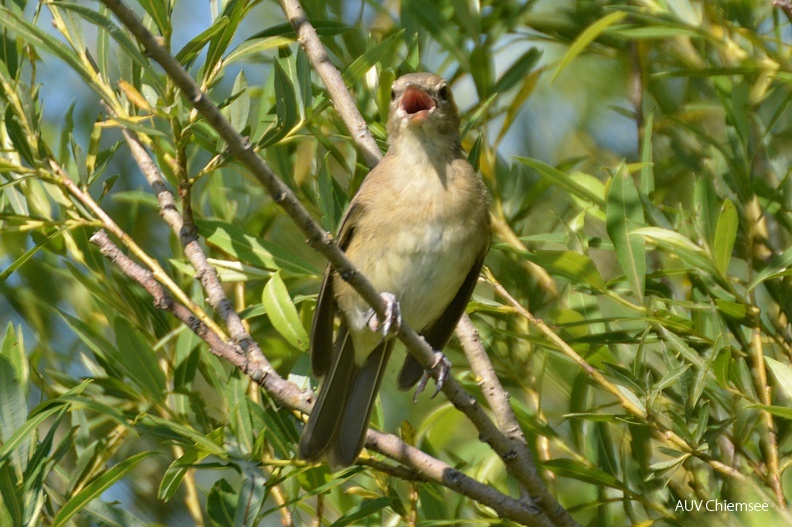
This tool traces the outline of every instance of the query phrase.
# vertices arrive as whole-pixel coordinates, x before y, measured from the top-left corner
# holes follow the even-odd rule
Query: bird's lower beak
[[[407,118],[407,119],[420,121],[426,119],[431,111],[436,107],[436,103],[432,97],[420,88],[413,86],[408,86],[402,96],[399,107]]]

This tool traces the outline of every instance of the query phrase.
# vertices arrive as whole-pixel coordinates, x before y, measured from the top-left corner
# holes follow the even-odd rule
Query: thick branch
[[[503,387],[495,372],[489,357],[469,316],[464,313],[457,327],[455,333],[461,344],[473,371],[496,419],[499,429],[504,432],[514,452],[520,452],[525,462],[518,468],[526,473],[526,477],[519,480],[529,482],[526,490],[539,509],[546,513],[555,524],[561,526],[572,526],[577,524],[567,512],[548,491],[545,485],[537,473],[532,455],[529,449],[524,435],[510,404],[510,395]]]

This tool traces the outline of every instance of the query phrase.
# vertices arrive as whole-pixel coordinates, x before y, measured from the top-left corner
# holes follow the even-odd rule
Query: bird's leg
[[[380,295],[386,304],[385,315],[381,321],[373,310],[368,322],[368,327],[372,332],[381,334],[383,339],[394,336],[398,333],[401,327],[402,319],[400,305],[394,294],[385,292]]]
[[[435,362],[431,367],[425,370],[418,384],[414,395],[413,402],[417,402],[418,395],[423,392],[428,382],[429,378],[435,379],[436,388],[434,393],[431,398],[435,397],[441,389],[450,372],[451,363],[442,352],[435,352]]]

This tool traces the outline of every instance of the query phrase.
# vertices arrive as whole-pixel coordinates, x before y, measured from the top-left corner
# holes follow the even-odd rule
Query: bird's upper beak
[[[413,85],[407,87],[402,96],[399,104],[399,108],[405,117],[411,121],[421,121],[427,118],[429,114],[436,106],[434,99],[420,87]]]

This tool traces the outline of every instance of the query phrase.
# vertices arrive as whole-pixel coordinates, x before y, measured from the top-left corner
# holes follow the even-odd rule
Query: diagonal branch
[[[577,525],[567,512],[550,493],[538,474],[524,435],[510,404],[510,396],[503,387],[495,372],[486,350],[481,341],[477,330],[468,315],[464,313],[457,327],[455,333],[461,344],[473,372],[478,379],[483,393],[496,418],[499,429],[503,431],[515,452],[522,452],[528,462],[530,472],[520,481],[526,481],[530,485],[526,489],[531,499],[556,525],[563,526]]]
[[[314,68],[322,79],[327,89],[331,99],[339,115],[350,132],[353,139],[363,153],[368,167],[373,168],[383,156],[370,132],[367,124],[360,113],[349,91],[346,87],[338,69],[334,67],[314,28],[307,18],[298,0],[279,0],[282,9],[296,33],[300,44],[308,56]]]

